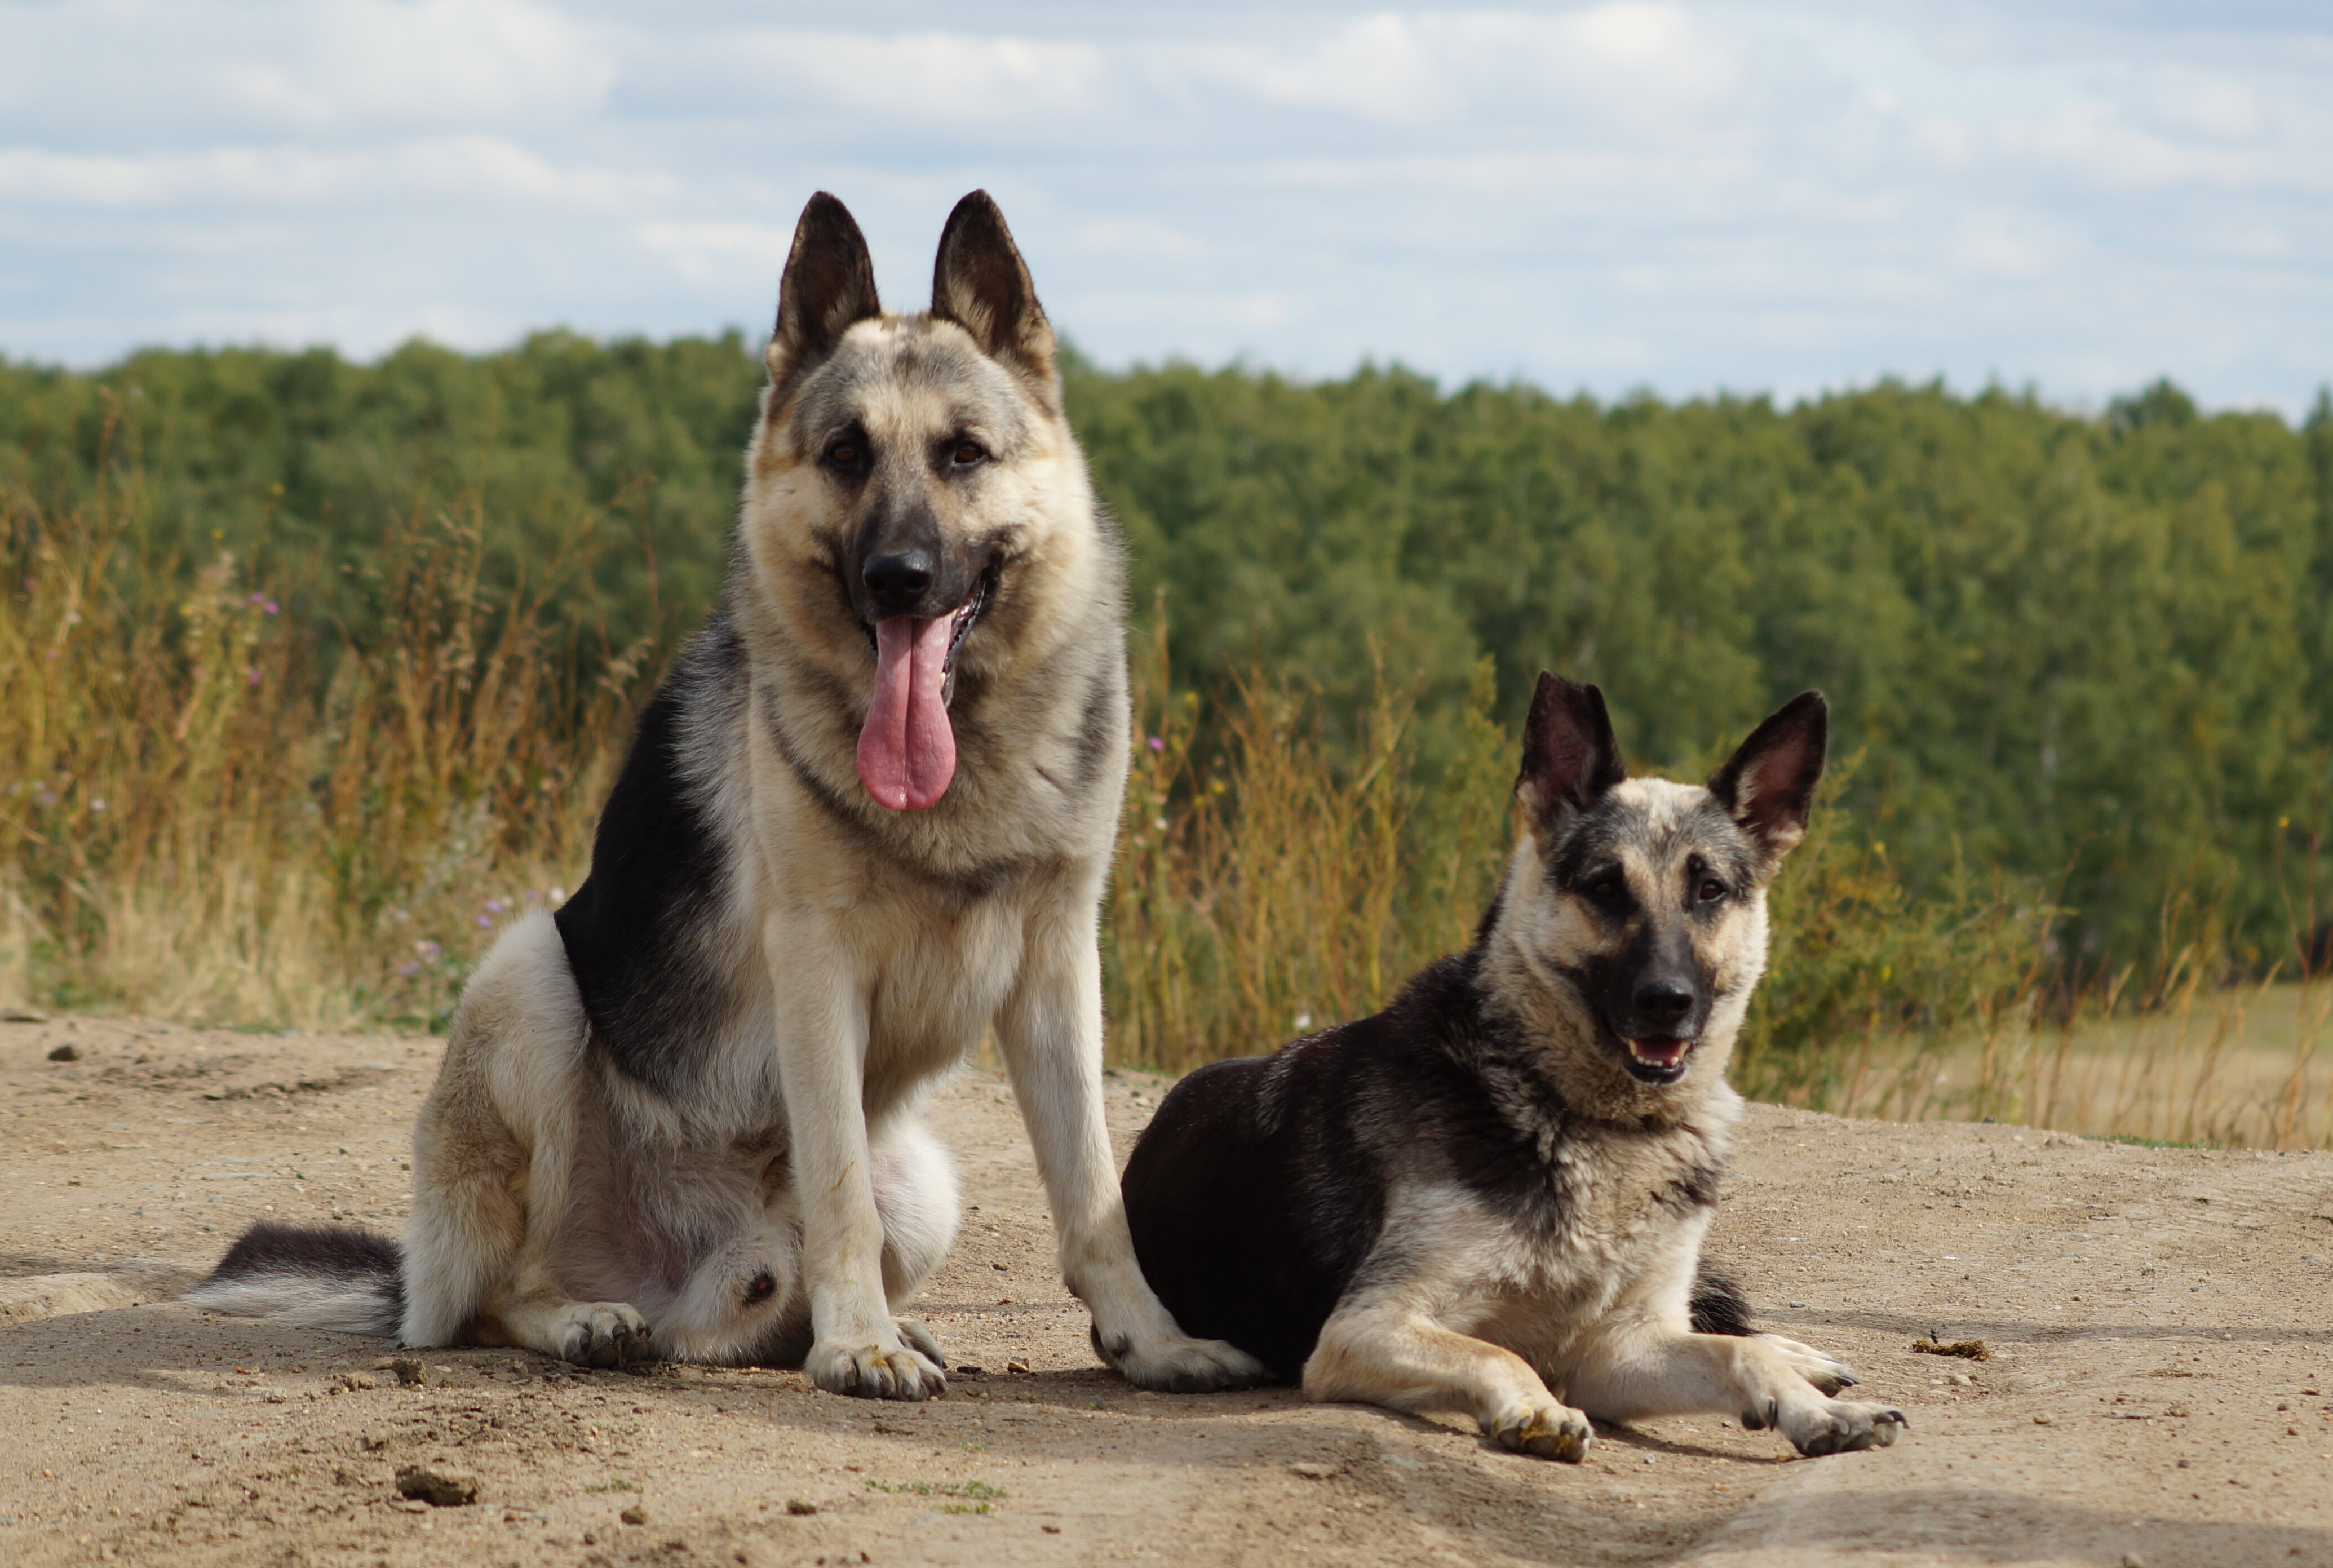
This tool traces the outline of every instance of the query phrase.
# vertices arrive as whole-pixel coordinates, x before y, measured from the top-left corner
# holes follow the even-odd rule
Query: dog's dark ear
[[[1827,746],[1827,701],[1819,690],[1800,693],[1763,721],[1711,778],[1707,786],[1740,826],[1776,859],[1793,849],[1805,836],[1817,786],[1824,768]]]
[[[1626,767],[1614,737],[1604,699],[1597,686],[1578,684],[1544,671],[1539,677],[1525,729],[1522,768],[1516,786],[1517,794],[1542,827],[1553,827],[1593,805],[1608,790],[1626,779]]]
[[[986,353],[1022,375],[1049,408],[1058,409],[1060,387],[1054,334],[1034,292],[1032,281],[999,207],[984,190],[975,190],[960,200],[946,224],[936,259],[931,314],[963,327]]]
[[[782,280],[776,323],[764,356],[773,385],[782,396],[791,382],[830,355],[845,332],[857,322],[881,313],[871,259],[863,234],[843,204],[822,190],[811,197],[799,219]]]

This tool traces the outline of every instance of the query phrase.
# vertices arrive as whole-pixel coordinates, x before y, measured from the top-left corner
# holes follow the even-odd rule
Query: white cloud
[[[0,0],[0,351],[91,360],[157,338],[327,339],[371,352],[419,328],[483,345],[542,323],[665,332],[766,319],[792,215],[812,188],[842,194],[869,232],[888,299],[915,300],[946,206],[975,184],[1004,201],[1057,321],[1100,358],[1230,357],[1331,374],[1368,355],[1455,376],[1528,374],[1557,388],[1804,390],[1891,373],[2003,379],[2093,401],[2167,370],[2213,399],[2302,406],[2333,365],[2333,17],[2280,0],[2227,0],[2214,7],[1998,0],[1645,0],[1496,5],[1201,0],[1170,10],[1024,0],[984,10],[873,0],[851,13],[745,0]]]
[[[617,76],[609,40],[550,6],[522,0],[73,0],[40,4],[0,4],[0,127],[106,139],[143,135],[343,137],[403,130],[437,135],[452,130],[557,125],[593,112]]]

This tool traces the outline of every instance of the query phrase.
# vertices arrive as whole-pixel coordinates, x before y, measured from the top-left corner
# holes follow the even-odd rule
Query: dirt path
[[[406,1131],[437,1055],[432,1041],[206,1033],[118,1020],[0,1024],[0,1176],[12,1205],[0,1264],[0,1563],[296,1564],[1286,1563],[2333,1564],[2332,1158],[2132,1148],[1992,1126],[1868,1123],[1759,1107],[1717,1224],[1715,1249],[1746,1276],[1765,1323],[1847,1354],[1874,1396],[1904,1404],[1914,1430],[1890,1451],[1782,1463],[1779,1440],[1707,1419],[1604,1429],[1588,1464],[1568,1469],[1490,1451],[1465,1425],[1302,1404],[1287,1391],[1191,1398],[1140,1394],[1097,1366],[1058,1277],[1028,1152],[1000,1079],[967,1072],[934,1114],[962,1162],[970,1212],[963,1241],[922,1304],[961,1372],[939,1402],[882,1407],[815,1393],[798,1373],[661,1369],[648,1375],[580,1372],[507,1352],[426,1352],[426,1383],[400,1386],[380,1342],[202,1314],[169,1301],[254,1217],[401,1222]],[[394,1472],[419,1461],[475,1477],[478,1503],[438,1509],[396,1496]],[[1118,1074],[1110,1092],[1121,1148],[1157,1099],[1157,1082]],[[1983,1363],[1911,1352],[1929,1333],[1990,1343]]]

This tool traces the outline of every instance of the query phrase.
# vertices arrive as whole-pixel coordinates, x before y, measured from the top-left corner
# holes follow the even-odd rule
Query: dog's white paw
[[[860,1397],[915,1401],[934,1398],[945,1392],[946,1377],[937,1355],[927,1356],[920,1347],[867,1344],[856,1346],[832,1342],[820,1342],[812,1346],[804,1367],[815,1385],[827,1391]],[[921,1340],[936,1352],[938,1347],[926,1332]]]
[[[1908,1429],[1908,1420],[1900,1409],[1868,1402],[1824,1400],[1781,1410],[1771,1400],[1765,1411],[1744,1411],[1742,1421],[1746,1429],[1776,1426],[1803,1457],[1815,1457],[1892,1445],[1900,1430]]]
[[[1826,1395],[1834,1395],[1859,1381],[1847,1362],[1799,1342],[1771,1334],[1759,1334],[1757,1339],[1780,1353],[1791,1369]]]
[[[1271,1373],[1258,1360],[1224,1341],[1197,1339],[1176,1332],[1152,1335],[1139,1341],[1129,1335],[1105,1336],[1098,1323],[1090,1329],[1091,1343],[1101,1360],[1139,1387],[1158,1391],[1193,1393],[1250,1388],[1270,1381]]]
[[[1593,1429],[1587,1415],[1551,1399],[1518,1401],[1503,1409],[1483,1424],[1485,1434],[1507,1450],[1570,1464],[1581,1463],[1593,1442]]]
[[[562,1307],[552,1327],[562,1358],[576,1365],[598,1368],[621,1367],[657,1360],[648,1326],[641,1313],[627,1303],[571,1302]]]
[[[944,1371],[947,1363],[941,1344],[922,1322],[910,1318],[894,1318],[894,1323],[901,1339],[906,1345]]]

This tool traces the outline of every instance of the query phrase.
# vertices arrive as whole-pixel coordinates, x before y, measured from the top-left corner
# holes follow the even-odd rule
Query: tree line
[[[1067,397],[1101,494],[1127,532],[1144,646],[1163,617],[1177,686],[1214,694],[1261,678],[1312,695],[1330,747],[1352,743],[1385,679],[1412,691],[1425,765],[1461,753],[1477,664],[1490,658],[1495,715],[1512,726],[1540,668],[1600,683],[1638,767],[1703,768],[1781,698],[1811,685],[1831,696],[1844,809],[1917,891],[1973,874],[2013,877],[2070,912],[2058,928],[2068,963],[2105,968],[2159,944],[2167,909],[2206,912],[2251,967],[2290,961],[2318,927],[2316,850],[2333,809],[2333,401],[2296,428],[2271,413],[2205,412],[2166,380],[2085,414],[2017,393],[1885,382],[1783,407],[1762,397],[1563,399],[1526,384],[1440,386],[1397,368],[1320,381],[1176,364],[1107,372],[1070,356]],[[0,361],[0,489],[55,507],[134,487],[139,535],[119,571],[194,574],[224,553],[282,592],[286,618],[362,648],[395,611],[374,557],[419,517],[468,518],[499,589],[545,605],[579,666],[674,647],[716,592],[761,370],[743,336],[605,342],[552,332],[476,356],[416,342],[368,364],[325,351],[147,351],[89,373]]]

